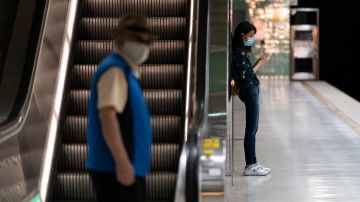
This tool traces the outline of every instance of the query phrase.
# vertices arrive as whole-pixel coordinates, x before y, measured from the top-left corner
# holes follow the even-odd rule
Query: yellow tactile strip
[[[309,84],[306,82],[302,82],[303,86],[310,92],[322,103],[327,107],[338,117],[342,120],[350,127],[356,132],[360,135],[360,125],[354,121],[347,115],[343,112],[327,99],[321,95],[318,91]]]

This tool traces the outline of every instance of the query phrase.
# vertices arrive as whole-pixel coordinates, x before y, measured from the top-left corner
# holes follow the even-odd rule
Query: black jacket
[[[230,72],[230,81],[234,79],[236,83],[237,86],[239,87],[245,84],[252,82],[255,84],[259,85],[259,81],[256,75],[253,70],[253,66],[251,62],[247,53],[239,48],[237,48],[232,50],[232,56]]]

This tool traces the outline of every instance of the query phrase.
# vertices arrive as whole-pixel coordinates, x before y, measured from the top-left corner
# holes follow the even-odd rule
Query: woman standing
[[[270,58],[270,55],[265,55],[260,58],[252,65],[248,55],[248,53],[254,41],[253,37],[256,33],[256,27],[247,21],[243,21],[237,26],[232,39],[232,53],[231,76],[230,75],[231,86],[235,85],[239,88],[238,95],[242,102],[244,102],[246,110],[246,124],[244,146],[246,164],[243,175],[247,176],[251,175],[260,176],[264,176],[270,173],[271,169],[260,164],[256,159],[255,138],[258,129],[259,115],[259,81],[255,73],[259,70],[259,68],[267,63]]]

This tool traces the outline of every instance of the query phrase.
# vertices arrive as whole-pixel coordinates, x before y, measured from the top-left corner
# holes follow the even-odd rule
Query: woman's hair
[[[253,30],[256,34],[257,30],[255,26],[247,21],[242,21],[244,22],[239,23],[236,28],[232,38],[232,49],[239,48],[243,49],[244,50],[249,51],[251,50],[250,47],[245,47],[244,44],[242,37],[242,34],[246,35],[248,33]]]

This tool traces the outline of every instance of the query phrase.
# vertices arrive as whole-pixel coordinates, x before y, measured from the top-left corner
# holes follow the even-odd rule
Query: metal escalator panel
[[[147,195],[148,201],[174,201],[177,172],[184,126],[183,119],[183,111],[184,89],[183,85],[185,73],[185,49],[188,31],[187,20],[187,0],[83,0],[81,14],[79,18],[78,36],[74,54],[74,63],[70,77],[70,88],[67,94],[67,106],[61,131],[62,141],[58,149],[56,175],[52,201],[95,201],[95,195],[85,165],[87,149],[86,144],[86,129],[90,82],[100,60],[112,50],[112,42],[108,34],[116,25],[119,17],[127,13],[141,14],[147,17],[147,21],[150,31],[161,38],[151,44],[150,57],[146,63],[140,66],[141,80],[145,98],[148,104],[151,115],[151,122],[153,130],[152,161],[151,173],[146,177]]]

